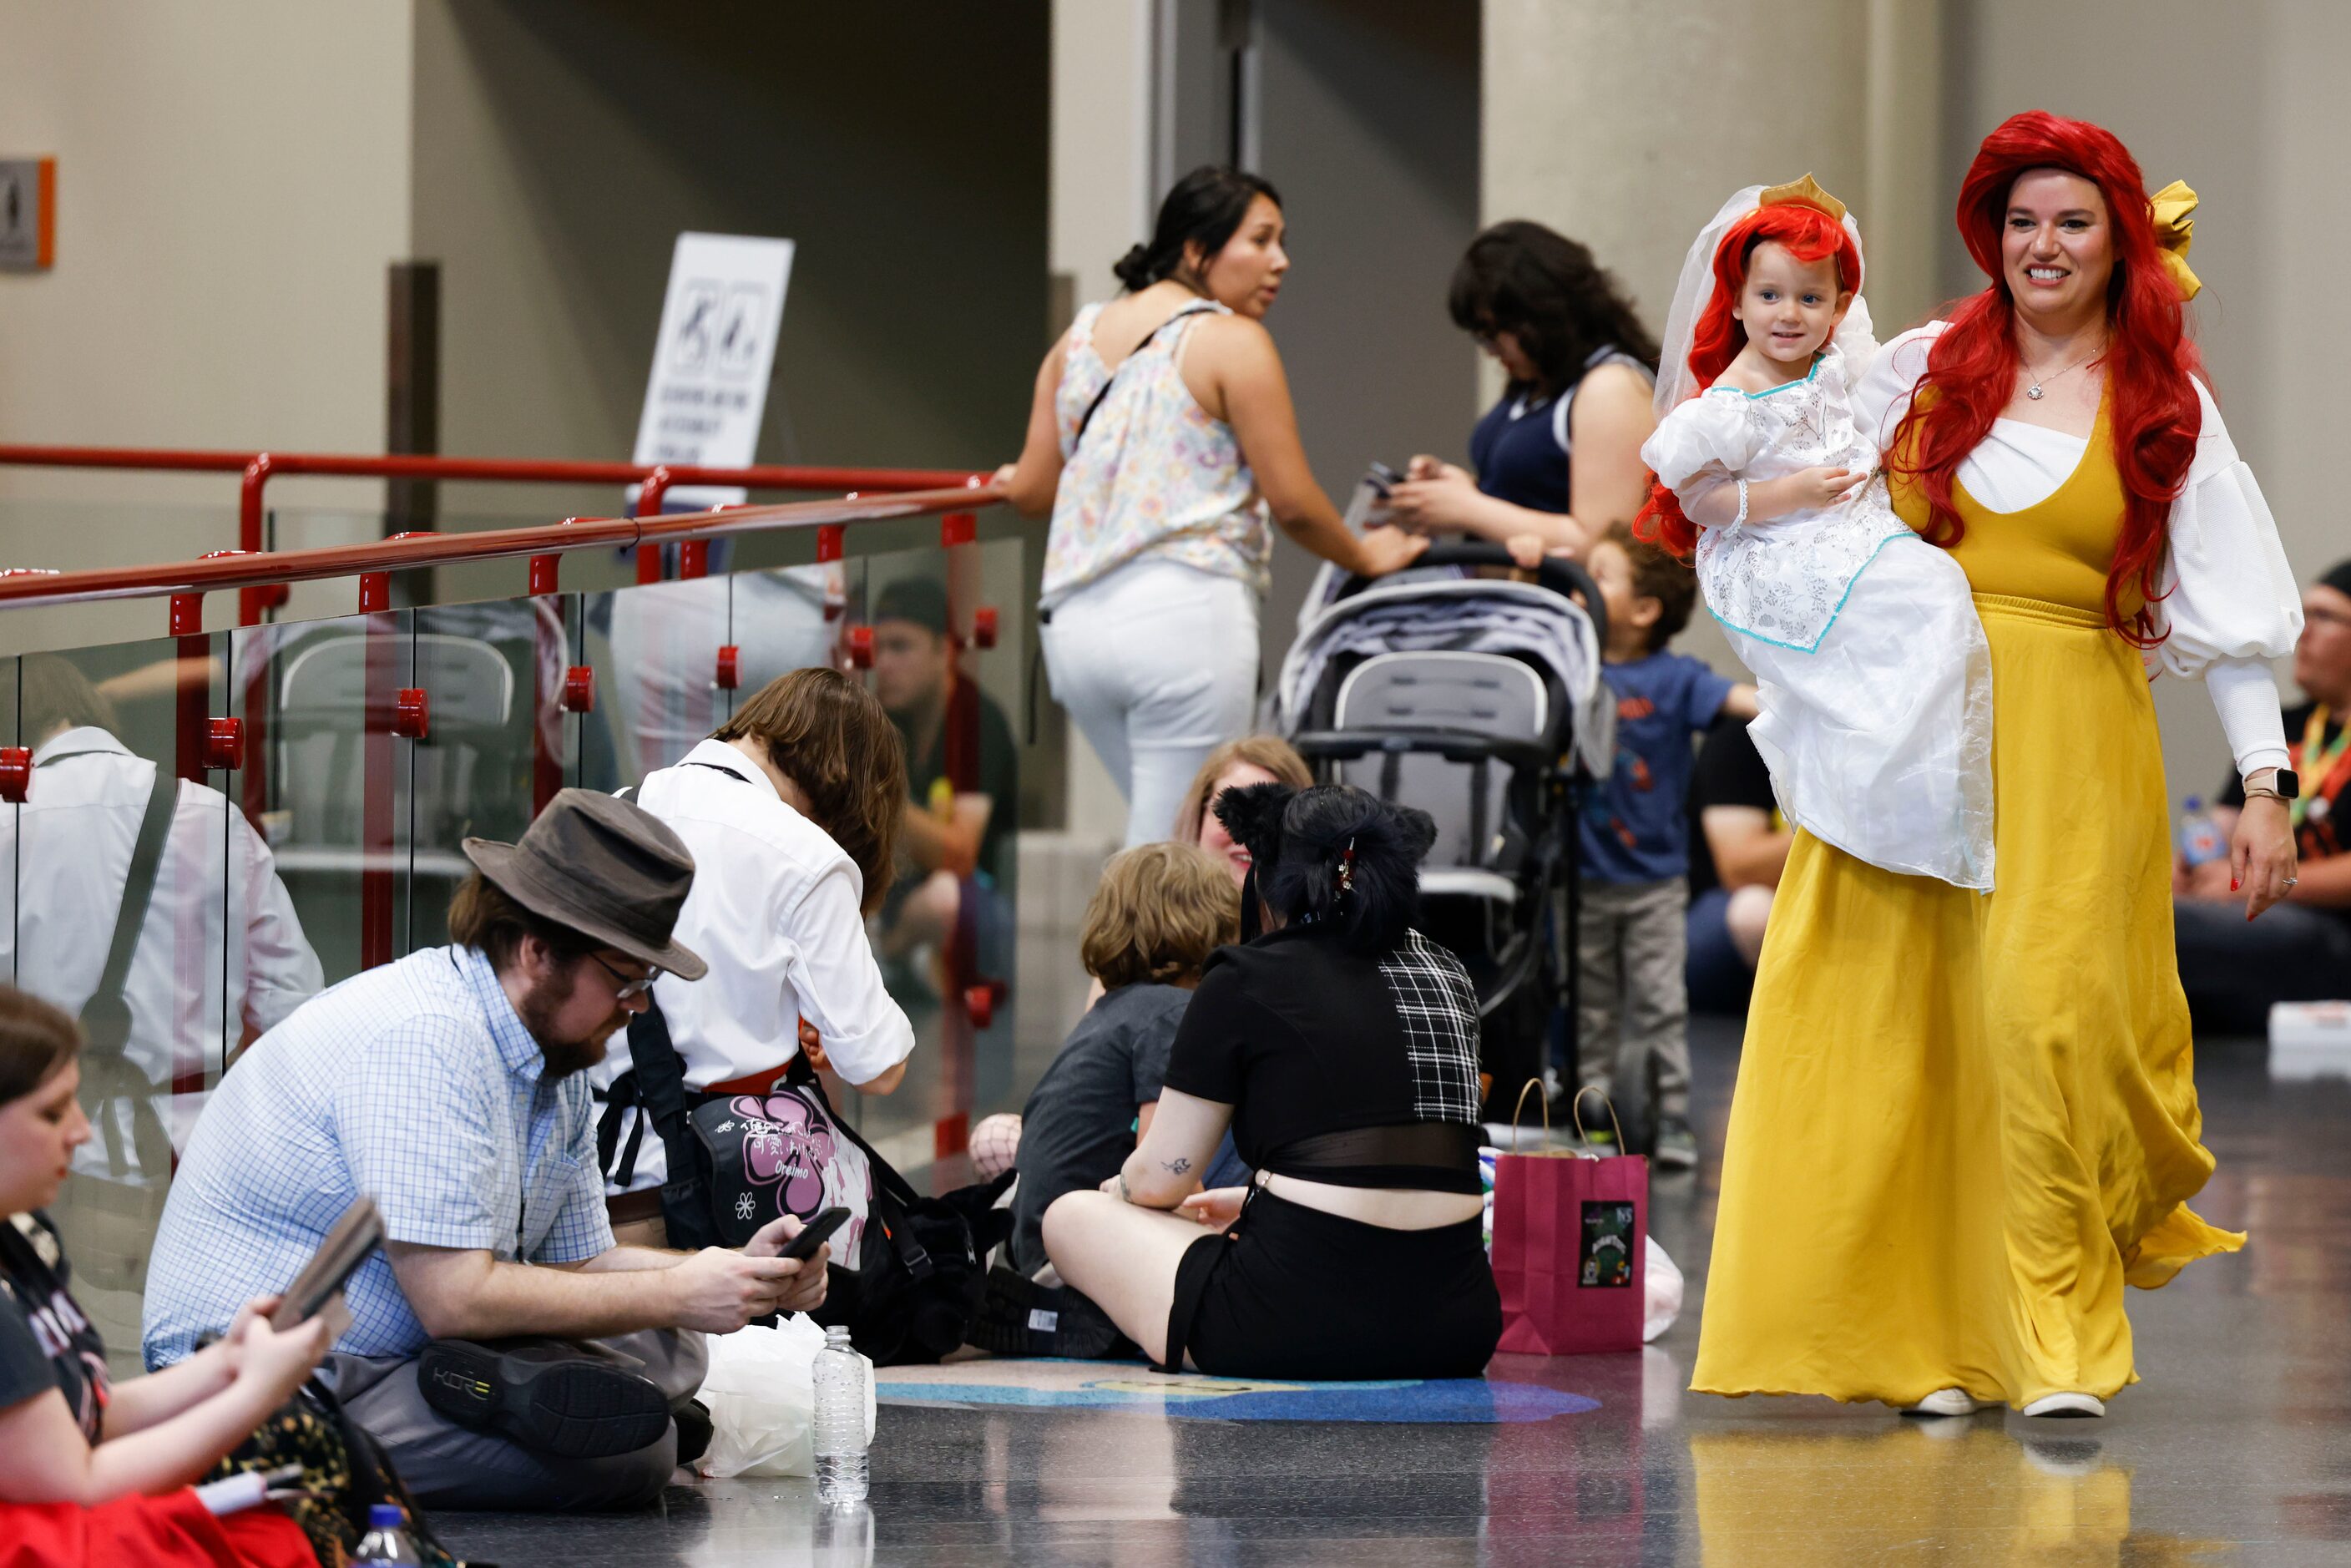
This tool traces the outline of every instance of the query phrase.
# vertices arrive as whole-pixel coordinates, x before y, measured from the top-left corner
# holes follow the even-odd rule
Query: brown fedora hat
[[[583,789],[567,788],[558,792],[515,845],[467,837],[461,847],[483,876],[528,910],[686,980],[699,979],[707,972],[705,959],[673,939],[674,925],[693,882],[695,863],[684,843],[660,820],[632,801]]]

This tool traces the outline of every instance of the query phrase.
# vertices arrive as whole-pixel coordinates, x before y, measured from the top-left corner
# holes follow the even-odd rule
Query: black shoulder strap
[[[878,1188],[888,1193],[903,1206],[915,1202],[918,1196],[908,1182],[852,1126],[839,1115],[825,1092],[820,1079],[803,1053],[795,1053],[786,1068],[786,1080],[794,1086],[807,1089],[813,1096],[833,1127],[866,1155]]]
[[[86,1100],[101,1101],[121,1096],[131,1101],[134,1143],[139,1146],[142,1174],[152,1179],[161,1173],[150,1160],[168,1160],[168,1145],[147,1097],[154,1088],[123,1057],[131,1034],[131,1019],[124,993],[132,957],[152,902],[177,800],[179,779],[159,762],[134,846],[108,956],[97,988],[78,1014],[88,1042],[84,1054]],[[118,1178],[128,1172],[116,1139],[114,1117],[104,1117],[110,1164]]]
[[[128,1040],[129,1014],[122,995],[138,940],[151,904],[175,806],[180,779],[159,763],[136,840],[107,960],[97,988],[84,1005],[80,1017],[93,1047],[119,1051]],[[119,1013],[120,1028],[112,1029]]]
[[[1082,414],[1071,442],[1071,455],[1075,454],[1094,416],[1117,382],[1119,374],[1134,362],[1155,340],[1176,322],[1210,308],[1204,302],[1196,302],[1186,306],[1175,312],[1138,343],[1113,371]]]

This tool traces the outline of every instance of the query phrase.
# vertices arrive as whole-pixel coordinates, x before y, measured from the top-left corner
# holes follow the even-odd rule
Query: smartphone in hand
[[[801,1230],[792,1238],[778,1255],[782,1258],[803,1261],[811,1258],[821,1245],[852,1216],[847,1207],[834,1206],[820,1212],[806,1222]]]

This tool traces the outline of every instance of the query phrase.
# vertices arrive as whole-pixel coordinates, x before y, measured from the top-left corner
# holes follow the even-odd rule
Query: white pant
[[[1072,592],[1053,609],[1040,633],[1053,695],[1081,730],[1129,802],[1128,847],[1166,839],[1191,779],[1215,747],[1246,734],[1252,721],[1259,661],[1259,604],[1246,582],[1147,556],[1130,562]]]

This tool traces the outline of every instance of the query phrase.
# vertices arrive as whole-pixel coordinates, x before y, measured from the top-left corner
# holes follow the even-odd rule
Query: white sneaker
[[[1954,1387],[1935,1391],[1901,1412],[1905,1416],[1957,1416],[1969,1415],[1987,1407],[1985,1404],[1976,1400],[1963,1391]]]
[[[2049,1395],[2030,1403],[2023,1408],[2022,1415],[2038,1417],[2103,1417],[2105,1410],[2101,1400],[2085,1393],[2066,1392]]]

